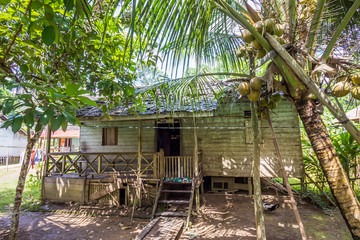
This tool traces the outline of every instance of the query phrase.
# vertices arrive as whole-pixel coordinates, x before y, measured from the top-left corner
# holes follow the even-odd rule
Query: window
[[[251,111],[244,111],[244,114],[245,118],[251,118]]]
[[[103,128],[102,143],[102,145],[117,145],[118,143],[118,128]]]

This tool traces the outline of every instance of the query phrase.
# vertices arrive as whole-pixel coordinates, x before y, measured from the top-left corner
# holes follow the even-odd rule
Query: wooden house
[[[100,202],[115,204],[123,204],[138,199],[158,202],[171,200],[162,200],[161,191],[167,193],[179,191],[190,193],[191,204],[194,195],[198,198],[199,188],[211,191],[245,189],[251,191],[252,163],[252,136],[250,104],[248,101],[220,104],[216,102],[198,104],[197,108],[189,106],[178,110],[170,111],[164,108],[156,108],[151,101],[146,101],[144,111],[134,114],[126,107],[117,107],[110,112],[106,119],[99,108],[89,106],[77,113],[82,124],[80,134],[80,151],[71,153],[48,153],[49,157],[44,180],[44,199],[61,201]],[[304,172],[298,116],[294,105],[290,102],[283,100],[271,115],[271,117],[288,177],[302,177]],[[280,169],[278,165],[271,135],[267,122],[261,119],[261,177],[281,177]],[[174,179],[181,181],[191,179],[194,185],[188,190],[172,190],[163,184]]]

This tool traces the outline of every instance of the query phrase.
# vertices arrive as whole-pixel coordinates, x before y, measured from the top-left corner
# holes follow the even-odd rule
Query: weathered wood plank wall
[[[233,105],[230,112],[228,106],[216,111],[217,117],[197,119],[199,148],[202,152],[204,176],[237,176],[248,177],[252,176],[252,138],[246,135],[251,134],[251,128],[243,129],[207,129],[203,127],[251,127],[250,118],[245,118],[245,111],[250,111],[249,104],[241,103],[243,104]],[[271,116],[278,140],[279,146],[288,175],[294,177],[301,177],[303,174],[303,166],[298,117],[294,106],[290,102],[283,101]],[[261,177],[272,177],[281,176],[279,167],[276,161],[274,148],[267,122],[262,119],[261,126],[262,131],[261,152]],[[192,153],[193,146],[194,142],[192,136],[193,134],[191,129],[182,129],[181,136],[182,154],[187,155]],[[182,119],[182,126],[187,127],[193,126],[193,119]]]
[[[115,122],[86,122],[82,125],[80,135],[80,148],[82,152],[137,152],[138,142],[138,121],[131,121],[123,122],[117,121]],[[143,144],[142,151],[145,152],[156,152],[156,132],[154,128],[142,128],[142,140]],[[118,145],[108,146],[102,146],[102,127],[118,127]],[[155,126],[154,120],[148,121],[144,120],[142,124],[143,127],[151,126],[151,127]]]
[[[45,200],[50,200],[62,202],[72,201],[79,202],[83,202],[84,192],[84,186],[86,179],[82,178],[57,177],[45,177],[44,182],[44,196],[43,196]]]

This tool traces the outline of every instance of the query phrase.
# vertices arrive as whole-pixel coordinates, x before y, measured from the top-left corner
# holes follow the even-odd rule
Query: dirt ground
[[[19,240],[41,240],[50,239],[57,240],[64,239],[68,240],[83,239],[134,239],[147,224],[151,208],[142,209],[135,212],[135,217],[131,228],[127,228],[130,222],[131,209],[127,208],[83,207],[76,205],[52,205],[43,206],[45,210],[54,212],[23,212],[20,219],[20,225]],[[191,228],[182,234],[181,239],[256,239],[256,232],[254,218],[253,201],[252,197],[236,194],[227,195],[219,193],[220,194],[204,194],[202,207],[199,215],[193,218]],[[352,239],[339,212],[335,210],[325,212],[309,203],[299,204],[299,208],[309,239],[345,240]],[[268,239],[284,239],[289,240],[301,239],[297,223],[290,207],[288,197],[278,196],[264,196],[268,202],[281,204],[279,208],[273,212],[265,214],[266,234]],[[10,218],[10,214],[1,214],[0,219],[0,239],[7,239]]]
[[[182,235],[182,239],[240,239],[244,240],[256,239],[256,231],[254,217],[253,198],[245,195],[206,194],[203,196],[204,204],[201,209],[201,213],[198,217],[194,219],[192,227]],[[336,210],[324,212],[311,204],[305,203],[303,204],[298,204],[299,211],[307,234],[309,239],[318,240],[322,239],[333,240],[340,240],[352,239],[350,234],[339,212]],[[280,207],[276,210],[265,214],[265,221],[266,235],[268,240],[277,239],[296,240],[301,238],[298,226],[293,212],[290,206],[290,202],[288,196],[281,196],[277,197],[265,194],[264,198],[269,203],[279,203]]]

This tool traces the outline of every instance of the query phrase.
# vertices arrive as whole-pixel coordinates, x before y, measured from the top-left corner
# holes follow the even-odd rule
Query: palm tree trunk
[[[31,156],[31,152],[35,144],[39,138],[41,134],[43,128],[41,128],[41,130],[35,133],[35,135],[31,138],[30,134],[31,134],[29,129],[28,128],[27,135],[27,139],[28,139],[26,147],[26,152],[25,157],[22,164],[18,181],[18,184],[16,188],[16,192],[15,196],[13,213],[11,219],[10,231],[9,240],[14,240],[18,239],[18,229],[20,213],[20,209],[22,201],[22,196],[25,184],[26,177],[28,172],[29,164]]]
[[[353,239],[360,240],[360,205],[352,188],[338,156],[332,143],[327,130],[320,115],[315,110],[316,106],[314,100],[300,100],[295,102],[296,107],[302,121],[307,134],[318,159],[322,169],[326,177],[331,190],[343,217],[352,235]]]

